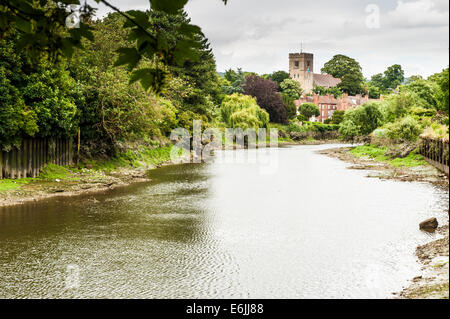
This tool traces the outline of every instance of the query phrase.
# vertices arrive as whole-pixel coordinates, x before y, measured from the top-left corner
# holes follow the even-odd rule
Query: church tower
[[[311,93],[314,87],[314,64],[313,66],[314,59],[314,55],[309,53],[290,53],[289,56],[289,69],[290,77],[296,81],[300,82],[302,88],[306,94]]]

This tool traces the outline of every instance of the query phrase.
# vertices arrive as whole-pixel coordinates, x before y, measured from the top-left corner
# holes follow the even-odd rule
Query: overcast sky
[[[390,65],[402,64],[407,76],[418,74],[425,76],[438,72],[449,65],[449,0],[312,0],[229,0],[226,6],[219,0],[190,0],[186,8],[194,24],[199,25],[211,43],[216,57],[218,71],[240,67],[247,71],[252,71],[261,74],[281,70],[288,70],[288,54],[300,51],[300,43],[303,42],[304,51],[315,54],[315,72],[320,74],[320,67],[336,54],[345,54],[359,61],[366,77],[382,72]],[[136,9],[144,10],[149,8],[149,0],[109,0],[123,10]],[[101,7],[97,15],[102,16],[106,14],[107,8]]]

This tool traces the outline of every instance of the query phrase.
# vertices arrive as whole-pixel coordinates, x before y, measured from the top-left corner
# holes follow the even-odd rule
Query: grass
[[[19,179],[15,180],[7,179],[0,180],[0,192],[3,192],[16,190],[20,189],[20,187],[29,183],[32,179],[28,178],[23,178],[25,179]]]
[[[27,178],[11,180],[7,179],[0,180],[0,192],[4,192],[18,190],[23,186],[28,184],[33,181],[53,181],[57,180],[66,181],[78,181],[84,177],[75,174],[81,172],[85,175],[87,174],[91,177],[95,177],[100,172],[109,173],[121,167],[125,168],[154,167],[164,163],[170,161],[170,157],[172,146],[166,147],[152,148],[147,148],[137,151],[128,151],[122,154],[117,154],[114,158],[102,160],[89,160],[77,167],[65,167],[52,164],[48,164],[41,173],[38,178]],[[90,171],[83,170],[80,170],[87,167]]]
[[[172,145],[169,146],[156,148],[146,148],[136,151],[132,151],[130,150],[121,154],[117,154],[112,159],[98,160],[90,160],[86,161],[86,167],[99,171],[110,172],[122,167],[130,168],[147,167],[154,167],[169,161],[171,156]]]
[[[422,156],[418,154],[414,151],[410,153],[407,157],[403,158],[392,158],[384,154],[389,150],[385,147],[379,147],[372,145],[365,145],[353,148],[350,152],[355,156],[359,158],[369,158],[374,160],[378,162],[382,162],[387,163],[395,167],[415,167],[428,165]]]

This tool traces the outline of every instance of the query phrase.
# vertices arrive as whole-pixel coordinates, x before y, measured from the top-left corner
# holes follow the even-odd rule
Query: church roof
[[[314,85],[317,86],[321,86],[327,88],[334,87],[341,83],[341,80],[334,77],[328,74],[314,74]]]

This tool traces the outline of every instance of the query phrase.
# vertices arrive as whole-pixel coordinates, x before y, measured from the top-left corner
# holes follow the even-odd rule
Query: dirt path
[[[449,299],[449,228],[447,220],[447,224],[440,227],[437,232],[443,237],[439,239],[417,247],[416,252],[419,261],[422,265],[421,274],[410,281],[410,285],[401,292],[396,292],[393,294],[396,299]],[[354,164],[348,169],[369,170],[367,177],[371,178],[390,179],[412,182],[416,181],[421,182],[427,182],[447,190],[449,186],[449,180],[445,174],[443,174],[431,166],[416,167],[410,168],[400,168],[394,167],[386,163],[377,162],[369,158],[360,159],[350,153],[351,147],[338,148],[319,151],[319,153],[342,160],[349,163]]]

